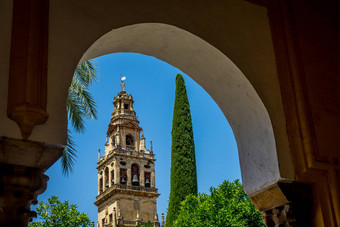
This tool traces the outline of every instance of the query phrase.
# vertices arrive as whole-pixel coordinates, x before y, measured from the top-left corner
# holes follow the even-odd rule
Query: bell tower
[[[156,200],[159,195],[155,183],[155,153],[154,155],[151,141],[150,149],[146,148],[144,135],[133,107],[134,102],[132,96],[126,93],[123,79],[120,85],[122,89],[114,99],[113,103],[114,108],[108,128],[105,146],[105,151],[102,157],[98,150],[98,193],[95,204],[98,208],[98,227],[109,227],[136,226],[138,223],[143,224],[151,221],[155,227],[159,226],[156,204]]]

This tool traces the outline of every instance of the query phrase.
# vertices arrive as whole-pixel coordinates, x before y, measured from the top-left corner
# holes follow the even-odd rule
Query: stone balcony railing
[[[130,220],[118,219],[117,222],[118,227],[121,226],[135,226],[139,224],[143,226],[143,225],[147,224],[147,222],[142,220],[138,220],[134,221]],[[155,221],[153,222],[152,223],[154,227],[159,227],[160,225],[161,224],[157,221]]]
[[[150,152],[151,153],[147,153],[144,151],[137,151],[132,148],[125,149],[117,147],[110,151],[108,155],[105,155],[100,158],[98,162],[98,164],[100,164],[106,160],[114,154],[119,154],[128,155],[133,157],[142,158],[154,159],[155,155],[154,153]]]
[[[138,222],[137,221],[127,220],[121,219],[119,220],[118,221],[118,225],[130,226],[134,226],[138,225]]]
[[[128,110],[122,109],[117,109],[119,110],[115,110],[113,114],[114,117],[120,115],[128,114],[129,115],[136,116],[136,115],[135,111]]]
[[[104,227],[114,227],[119,226],[117,227],[124,226],[132,226],[134,227],[138,225],[138,224],[143,225],[147,224],[147,222],[143,221],[135,220],[137,221],[129,220],[125,220],[121,218],[118,218],[117,223],[115,226],[114,222],[106,223],[105,222]],[[153,226],[158,227],[160,226],[160,223],[157,221],[152,222]]]
[[[137,191],[152,192],[157,193],[159,189],[155,188],[140,186],[134,186],[126,185],[116,184],[111,187],[115,187],[119,189],[133,190]]]
[[[130,156],[144,158],[151,158],[153,159],[155,155],[151,151],[150,153],[146,153],[143,151],[138,151],[134,150],[134,147],[127,147],[127,149],[121,148],[117,148],[113,149],[110,153],[112,152],[114,153],[130,155]]]
[[[125,154],[136,157],[145,158],[153,158],[155,157],[154,153],[146,153],[142,151],[138,151],[134,150],[131,146],[131,148],[127,147],[127,149],[122,148],[118,149],[113,149],[113,151],[114,153]]]
[[[153,187],[135,186],[127,185],[115,184],[113,185],[105,190],[105,191],[100,192],[100,195],[97,196],[97,200],[103,197],[108,194],[114,190],[119,189],[128,190],[144,192],[154,193],[158,193],[158,189]]]

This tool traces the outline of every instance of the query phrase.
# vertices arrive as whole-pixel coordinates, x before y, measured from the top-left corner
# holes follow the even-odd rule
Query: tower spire
[[[124,80],[126,80],[126,76],[122,77],[122,73],[121,75],[121,87],[122,91],[125,91],[125,85]]]

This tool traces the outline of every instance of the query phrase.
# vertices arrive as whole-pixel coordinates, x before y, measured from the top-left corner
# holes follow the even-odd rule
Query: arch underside
[[[208,43],[190,33],[176,27],[168,25],[156,23],[143,23],[124,27],[112,30],[96,41],[85,53],[81,59],[80,62],[106,54],[122,52],[132,52],[152,56],[164,61],[180,69],[191,77],[207,91],[219,106],[227,118],[233,130],[238,146],[242,177],[244,184],[244,188],[247,193],[252,193],[261,188],[267,187],[280,178],[276,149],[275,139],[273,129],[269,115],[263,103],[253,87],[244,75],[231,60],[218,50]]]
[[[290,155],[285,121],[267,12],[266,8],[246,1],[232,0],[224,1],[214,4],[207,4],[203,1],[199,1],[194,5],[188,2],[169,4],[164,1],[136,2],[132,5],[126,2],[104,1],[99,4],[94,1],[85,0],[81,2],[74,0],[67,1],[50,1],[49,18],[48,74],[47,110],[49,117],[45,124],[34,127],[29,140],[62,145],[66,143],[67,121],[65,102],[74,69],[79,62],[105,54],[121,52],[134,52],[156,57],[180,69],[192,78],[206,90],[222,110],[233,130],[238,146],[242,178],[245,191],[249,194],[260,191],[281,179],[295,179],[293,165]],[[3,125],[1,134],[10,138],[21,138],[19,129],[14,122],[6,118],[1,118]],[[7,103],[5,95],[0,102]],[[8,66],[2,67],[6,73]],[[7,84],[4,80],[0,85]],[[11,38],[5,38],[9,43]],[[7,87],[2,90],[7,93]]]

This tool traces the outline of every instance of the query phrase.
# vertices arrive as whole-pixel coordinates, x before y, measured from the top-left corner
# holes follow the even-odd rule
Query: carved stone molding
[[[31,133],[34,126],[38,124],[41,124],[45,122],[48,116],[44,109],[30,105],[30,104],[27,103],[23,105],[17,105],[12,108],[8,110],[8,115],[11,119],[17,123],[20,129],[22,136],[23,139],[27,139]]]
[[[0,226],[27,226],[28,222],[34,217],[36,217],[36,212],[30,210],[30,204],[37,204],[37,196],[46,190],[48,178],[41,169],[14,165],[0,164]]]
[[[255,205],[262,213],[262,217],[267,227],[278,227],[301,226],[310,226],[311,217],[313,212],[312,186],[311,184],[307,184],[295,182],[285,182],[281,181],[266,189],[254,195],[249,196]]]
[[[18,165],[36,168],[39,168],[45,171],[55,162],[60,158],[63,152],[64,146],[47,144],[40,142],[31,141],[27,140],[20,140],[3,137],[0,137],[0,163],[5,164]]]
[[[62,154],[64,147],[62,146],[44,144],[44,143],[25,140],[12,139],[4,137],[0,137],[0,226],[27,226],[28,221],[37,214],[30,210],[30,204],[37,204],[37,196],[46,190],[48,178],[44,173]]]
[[[44,123],[47,119],[48,115],[46,111],[47,99],[47,79],[48,39],[48,24],[49,0],[15,0],[13,4],[13,16],[12,31],[11,50],[9,80],[8,91],[7,114],[9,118],[17,123],[19,127],[23,138],[27,139],[35,125]]]
[[[295,226],[296,222],[296,219],[295,214],[293,210],[293,206],[292,203],[288,203],[283,206],[274,208],[274,209],[263,212],[262,217],[263,221],[265,222],[266,226],[271,227],[285,226],[286,227]]]

